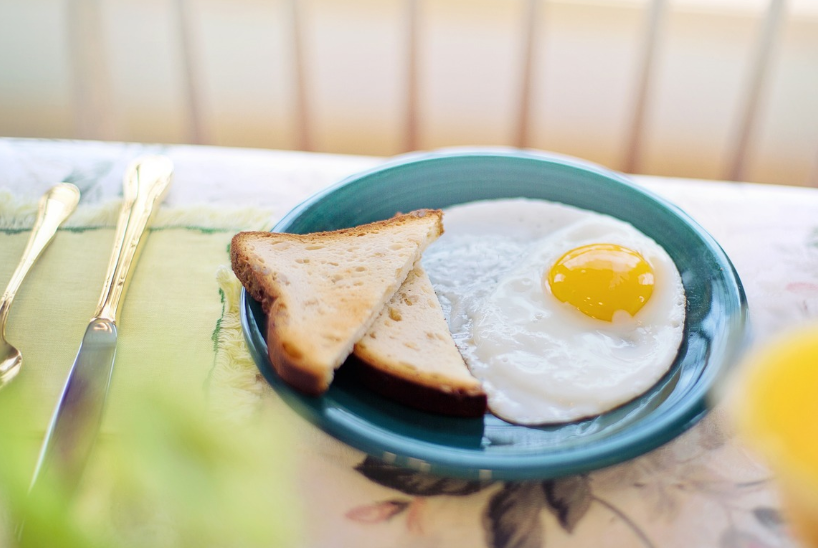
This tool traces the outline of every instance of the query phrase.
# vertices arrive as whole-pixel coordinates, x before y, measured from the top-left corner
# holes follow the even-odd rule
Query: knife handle
[[[147,156],[138,159],[129,166],[125,174],[123,184],[123,201],[117,225],[113,248],[102,292],[94,318],[99,319],[106,319],[116,323],[120,302],[126,291],[131,277],[132,267],[137,260],[145,239],[144,234],[147,226],[164,197],[171,182],[173,171],[173,163],[165,156]]]
[[[80,193],[76,186],[68,183],[59,183],[48,190],[41,198],[38,204],[38,214],[31,234],[20,261],[11,278],[0,300],[0,329],[5,326],[5,321],[14,298],[28,272],[38,258],[53,239],[59,226],[73,213],[79,201]]]

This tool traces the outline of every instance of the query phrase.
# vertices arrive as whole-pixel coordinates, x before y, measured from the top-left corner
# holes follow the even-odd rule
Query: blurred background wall
[[[619,170],[662,175],[818,186],[818,0],[0,0],[0,135],[205,144],[379,155],[457,145],[501,145],[530,147],[579,156]]]

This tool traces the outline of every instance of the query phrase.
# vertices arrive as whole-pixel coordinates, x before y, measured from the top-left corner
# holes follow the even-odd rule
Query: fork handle
[[[132,273],[132,266],[137,261],[145,240],[144,235],[145,230],[170,185],[173,172],[173,163],[165,156],[146,156],[137,160],[129,166],[124,177],[123,188],[123,202],[118,221],[114,244],[101,296],[93,319],[106,319],[116,323],[120,301],[126,292]]]
[[[0,300],[0,329],[4,328],[13,301],[25,277],[38,258],[53,239],[59,226],[70,216],[75,209],[80,197],[80,192],[77,187],[69,183],[59,183],[47,191],[39,200],[37,218],[30,237],[19,262]]]

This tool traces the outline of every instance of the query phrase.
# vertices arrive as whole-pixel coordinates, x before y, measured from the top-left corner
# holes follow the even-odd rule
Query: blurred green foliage
[[[128,411],[114,433],[99,437],[76,493],[69,493],[56,481],[29,495],[28,490],[44,425],[30,425],[16,403],[13,389],[0,392],[0,546],[81,548],[180,547],[272,547],[296,545],[301,533],[301,514],[294,484],[294,457],[286,451],[289,437],[285,428],[269,415],[248,424],[235,424],[192,405],[179,395],[150,391],[140,395],[141,405]],[[14,530],[24,522],[20,540]]]

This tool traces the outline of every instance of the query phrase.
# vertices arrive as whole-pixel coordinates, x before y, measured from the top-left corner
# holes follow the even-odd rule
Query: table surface
[[[373,473],[364,455],[328,437],[296,416],[309,454],[298,465],[299,494],[311,525],[302,546],[725,546],[796,546],[788,533],[768,471],[734,438],[721,408],[717,406],[702,422],[674,441],[640,458],[584,476],[548,482],[496,483],[463,495],[442,482],[415,480],[412,490],[400,479],[405,476]],[[121,194],[121,175],[132,160],[145,153],[166,153],[175,163],[174,185],[163,206],[169,209],[205,205],[229,209],[249,206],[269,213],[269,226],[303,199],[350,174],[375,166],[385,159],[294,152],[183,146],[13,139],[0,139],[0,201],[33,202],[55,182],[70,179],[83,190],[83,205],[116,201]],[[755,341],[759,342],[797,323],[818,317],[818,189],[636,176],[632,179],[682,208],[716,238],[734,263],[747,292]],[[265,397],[276,398],[270,389]]]

